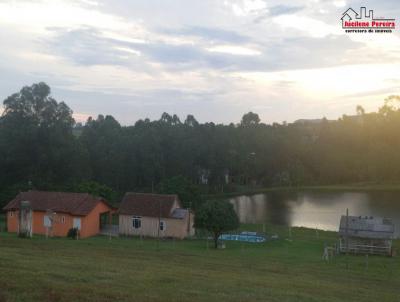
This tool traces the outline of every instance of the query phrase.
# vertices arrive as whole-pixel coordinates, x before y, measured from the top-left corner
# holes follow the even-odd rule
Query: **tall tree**
[[[260,120],[258,114],[251,112],[247,112],[249,113],[244,114],[241,121],[241,125],[244,126],[248,126],[255,125],[259,124]]]
[[[4,112],[0,121],[1,143],[3,159],[0,163],[2,172],[2,184],[31,181],[35,185],[46,186],[63,182],[74,176],[73,174],[80,172],[74,171],[76,142],[72,134],[72,129],[74,122],[71,109],[63,102],[58,103],[50,94],[50,87],[43,82],[29,86],[23,87],[20,92],[15,93],[4,100]]]
[[[195,227],[201,229],[205,229],[213,233],[214,243],[215,248],[219,247],[218,246],[218,240],[221,234],[225,232],[237,229],[239,226],[239,220],[235,211],[232,204],[227,201],[217,201],[211,200],[206,202],[197,210],[195,218]]]
[[[245,113],[239,125],[232,124],[199,123],[193,115],[188,115],[183,123],[177,115],[165,113],[157,120],[143,119],[130,126],[121,126],[113,116],[99,115],[96,119],[91,118],[83,125],[75,125],[71,110],[65,103],[56,101],[51,95],[50,87],[43,82],[25,87],[4,100],[4,111],[0,119],[0,201],[4,203],[14,192],[31,188],[42,189],[68,189],[77,184],[93,181],[106,185],[116,192],[157,190],[179,194],[186,206],[191,201],[194,208],[202,204],[191,195],[200,191],[208,193],[239,190],[243,185],[272,186],[277,185],[336,184],[354,182],[400,182],[400,133],[400,96],[389,96],[378,112],[366,113],[361,106],[357,107],[357,116],[344,116],[336,120],[319,119],[268,125],[260,122],[259,116],[254,112]],[[92,190],[92,186],[85,187]]]

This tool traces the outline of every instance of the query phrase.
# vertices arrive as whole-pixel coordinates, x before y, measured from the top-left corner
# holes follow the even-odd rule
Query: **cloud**
[[[227,5],[230,5],[233,12],[236,16],[246,16],[250,14],[257,14],[265,10],[266,6],[265,2],[261,0],[244,0],[240,1],[230,1],[232,2],[227,1],[223,2]]]
[[[279,5],[275,5],[277,6],[273,6],[268,9],[269,11],[269,15],[271,16],[275,16],[287,14],[292,14],[300,11],[304,9],[306,7],[304,6],[295,6]]]
[[[191,26],[187,26],[179,29],[165,29],[159,30],[163,33],[170,35],[174,35],[186,37],[189,36],[198,37],[206,40],[210,42],[220,42],[241,43],[250,42],[250,37],[244,35],[232,30],[228,30],[215,27]]]
[[[83,2],[81,3],[86,4],[90,6],[96,6],[96,7],[100,5],[100,3],[96,1],[88,0],[80,0],[80,2]]]
[[[22,87],[40,81],[46,81],[53,89],[56,98],[66,102],[79,114],[110,113],[125,124],[147,116],[157,119],[163,111],[177,112],[182,116],[191,112],[202,121],[211,120],[219,122],[239,121],[243,112],[256,109],[262,111],[262,118],[268,121],[294,120],[301,117],[342,114],[348,109],[346,102],[353,103],[358,95],[371,104],[382,95],[362,96],[396,89],[398,83],[388,82],[398,76],[391,68],[377,68],[376,65],[400,64],[400,39],[398,33],[386,35],[348,35],[342,31],[339,20],[343,10],[341,1],[294,0],[290,2],[254,0],[216,1],[212,0],[194,1],[177,0],[165,1],[93,0],[50,0],[20,1],[2,0],[0,4],[0,40],[7,41],[0,49],[0,93],[4,98]],[[377,86],[346,77],[346,71],[353,73],[372,63],[379,72]],[[397,2],[372,0],[368,5],[384,17],[394,17],[400,13]],[[268,74],[267,80],[260,81],[255,77],[248,77],[249,73]],[[328,114],[326,103],[338,105]],[[370,69],[366,69],[372,78],[377,76]]]
[[[307,16],[291,15],[279,15],[273,19],[273,22],[286,29],[291,29],[301,33],[308,36],[315,37],[323,37],[334,34],[335,35],[339,35],[341,32],[341,28],[337,25],[332,25],[328,24],[324,21],[313,18]]]
[[[54,35],[49,39],[44,40],[48,47],[48,51],[80,65],[118,65],[130,68],[139,66],[148,65],[154,62],[162,64],[174,69],[203,68],[232,68],[241,61],[235,60],[234,56],[241,55],[249,55],[260,54],[255,50],[241,46],[227,45],[215,46],[211,48],[205,48],[201,45],[183,44],[174,44],[161,41],[151,41],[144,43],[125,41],[104,37],[100,31],[94,28],[85,27],[80,29],[69,30],[53,28]],[[147,61],[140,57],[142,56],[146,57]]]
[[[282,4],[274,6],[268,7],[267,12],[255,18],[253,22],[255,23],[259,23],[263,21],[268,21],[272,17],[282,15],[288,15],[293,14],[302,10],[305,9],[305,6],[295,6],[281,5]]]
[[[362,47],[364,43],[351,41],[350,37],[330,35],[323,37],[310,37],[282,38],[265,41],[255,41],[250,44],[236,44],[182,43],[178,44],[154,40],[134,42],[106,37],[97,29],[86,27],[74,30],[52,29],[55,33],[51,39],[47,40],[49,51],[73,62],[82,65],[118,65],[124,68],[139,68],[144,71],[154,70],[154,64],[170,70],[193,70],[206,69],[235,71],[242,70],[273,70],[311,68],[333,66],[343,63],[342,58],[345,52],[355,50]],[[357,57],[351,63],[357,63]],[[310,57],[314,59],[305,59]]]
[[[45,35],[47,27],[63,27],[86,26],[100,28],[105,25],[109,28],[115,30],[122,29],[130,24],[115,16],[101,12],[93,8],[94,1],[88,1],[92,3],[89,7],[86,2],[83,6],[81,1],[44,0],[28,1],[24,0],[18,1],[0,1],[0,19],[2,24],[17,26],[19,31]]]
[[[334,6],[342,8],[346,6],[346,1],[342,0],[337,0],[333,1],[333,4]]]
[[[261,51],[245,47],[232,45],[220,45],[208,48],[205,49],[211,52],[228,53],[226,54],[237,55],[252,56],[256,56],[261,55]]]
[[[39,42],[47,46],[47,51],[67,59],[77,64],[84,65],[115,65],[132,66],[136,63],[140,63],[139,57],[141,52],[133,47],[142,44],[137,42],[126,42],[103,36],[101,30],[91,27],[83,27],[78,29],[48,28],[53,34],[51,38],[45,38]]]

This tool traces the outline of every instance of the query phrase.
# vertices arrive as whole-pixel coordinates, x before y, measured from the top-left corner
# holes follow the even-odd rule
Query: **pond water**
[[[349,215],[362,216],[377,216],[391,218],[395,225],[396,238],[400,238],[400,191],[349,192],[329,191],[275,191],[263,194],[259,194],[248,196],[238,196],[230,199],[239,217],[240,223],[269,223],[293,226],[299,226],[337,231],[341,215],[345,215],[347,207],[349,210]]]

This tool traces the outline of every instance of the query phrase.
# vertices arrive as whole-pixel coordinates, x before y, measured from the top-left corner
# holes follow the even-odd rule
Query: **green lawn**
[[[336,233],[294,228],[291,233],[291,239],[287,241],[288,228],[267,226],[267,232],[280,234],[281,239],[258,245],[228,242],[226,250],[213,250],[211,241],[208,249],[206,240],[161,241],[146,239],[119,238],[110,240],[105,236],[76,241],[65,239],[45,239],[41,236],[30,239],[20,239],[12,234],[0,233],[0,301],[179,301],[357,301],[400,301],[400,257],[369,257],[367,269],[365,256],[339,256],[329,263],[322,261],[323,243],[333,244],[336,238]],[[260,229],[260,226],[244,226],[243,229]]]

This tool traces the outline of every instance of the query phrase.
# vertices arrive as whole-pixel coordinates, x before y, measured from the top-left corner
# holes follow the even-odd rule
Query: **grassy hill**
[[[322,261],[324,243],[333,244],[336,239],[336,233],[294,228],[289,240],[287,227],[268,227],[267,231],[280,234],[281,239],[260,244],[228,242],[226,250],[213,250],[211,241],[208,249],[206,240],[162,241],[147,239],[117,238],[110,240],[105,236],[76,241],[62,238],[45,240],[42,236],[31,239],[20,239],[12,234],[0,233],[0,301],[208,301],[365,301],[400,301],[400,257],[369,257],[367,269],[365,256],[339,256],[329,263]],[[247,231],[258,226],[246,226]]]

